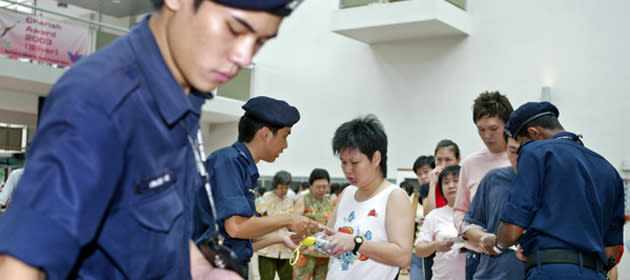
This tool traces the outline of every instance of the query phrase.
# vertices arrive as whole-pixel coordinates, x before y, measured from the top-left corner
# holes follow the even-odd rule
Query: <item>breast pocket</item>
[[[99,238],[99,242],[102,248],[117,266],[129,279],[167,279],[178,262],[177,260],[187,256],[190,236],[186,234],[184,217],[185,207],[176,189],[177,184],[166,189],[162,189],[158,192],[143,193],[141,199],[116,210],[107,221]]]
[[[182,201],[174,188],[172,188],[159,195],[155,198],[141,203],[133,207],[132,213],[138,223],[147,229],[158,232],[168,233],[177,218],[178,217],[183,214],[184,206]]]

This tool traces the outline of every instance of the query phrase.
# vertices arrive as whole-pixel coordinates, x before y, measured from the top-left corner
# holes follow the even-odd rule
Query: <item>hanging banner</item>
[[[87,54],[89,34],[88,28],[52,20],[37,16],[20,14],[0,9],[0,54],[34,60],[64,66],[70,66],[79,60]]]

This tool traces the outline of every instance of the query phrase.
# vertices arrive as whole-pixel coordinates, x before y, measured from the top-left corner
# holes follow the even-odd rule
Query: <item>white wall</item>
[[[479,93],[486,90],[498,90],[507,95],[515,107],[525,102],[539,100],[542,85],[551,86],[552,101],[560,108],[560,120],[567,130],[583,134],[586,145],[604,156],[618,168],[623,160],[630,160],[630,148],[623,145],[630,133],[625,124],[630,103],[625,96],[630,88],[628,67],[630,59],[625,53],[630,41],[623,31],[623,27],[630,26],[630,2],[621,0],[601,1],[547,1],[543,0],[469,1],[469,10],[473,17],[473,31],[469,37],[446,37],[370,46],[329,32],[330,12],[337,8],[337,0],[304,1],[300,8],[282,24],[279,37],[266,45],[256,58],[256,76],[253,95],[267,95],[285,100],[299,108],[302,116],[289,139],[289,147],[274,164],[260,163],[261,175],[271,175],[282,168],[298,176],[306,176],[314,166],[327,168],[332,176],[342,176],[338,160],[332,155],[330,142],[335,129],[342,123],[361,114],[375,113],[383,122],[389,137],[388,177],[395,177],[395,168],[409,168],[419,154],[431,154],[436,143],[442,138],[449,138],[459,143],[463,156],[484,148],[472,122],[471,102]]]
[[[205,153],[208,155],[213,151],[226,146],[232,145],[236,141],[238,134],[238,127],[236,122],[223,123],[219,124],[211,124],[202,122],[200,125],[203,135]]]

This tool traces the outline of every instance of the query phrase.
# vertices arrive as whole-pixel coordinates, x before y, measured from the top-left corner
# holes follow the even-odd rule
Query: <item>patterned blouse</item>
[[[326,225],[329,219],[332,212],[332,203],[328,197],[323,197],[321,201],[318,201],[310,192],[303,196],[304,202],[304,213],[303,215],[314,220],[323,225]],[[307,249],[301,254],[309,256],[322,257],[328,257],[328,255],[320,253],[318,251]],[[311,233],[312,234],[316,233],[316,231]]]
[[[256,210],[263,215],[273,216],[284,213],[291,213],[293,210],[293,200],[287,195],[281,198],[273,191],[269,191],[264,194],[261,199],[256,201]],[[275,244],[256,251],[258,254],[269,258],[284,259],[289,259],[292,253],[292,250],[283,244]],[[288,228],[282,228],[277,231],[288,231]]]

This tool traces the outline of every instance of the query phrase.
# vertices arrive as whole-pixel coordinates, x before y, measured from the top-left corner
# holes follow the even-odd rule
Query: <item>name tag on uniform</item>
[[[173,170],[167,169],[166,171],[159,175],[141,181],[135,184],[134,189],[136,193],[144,193],[152,191],[156,191],[167,187],[175,183],[176,179]]]

